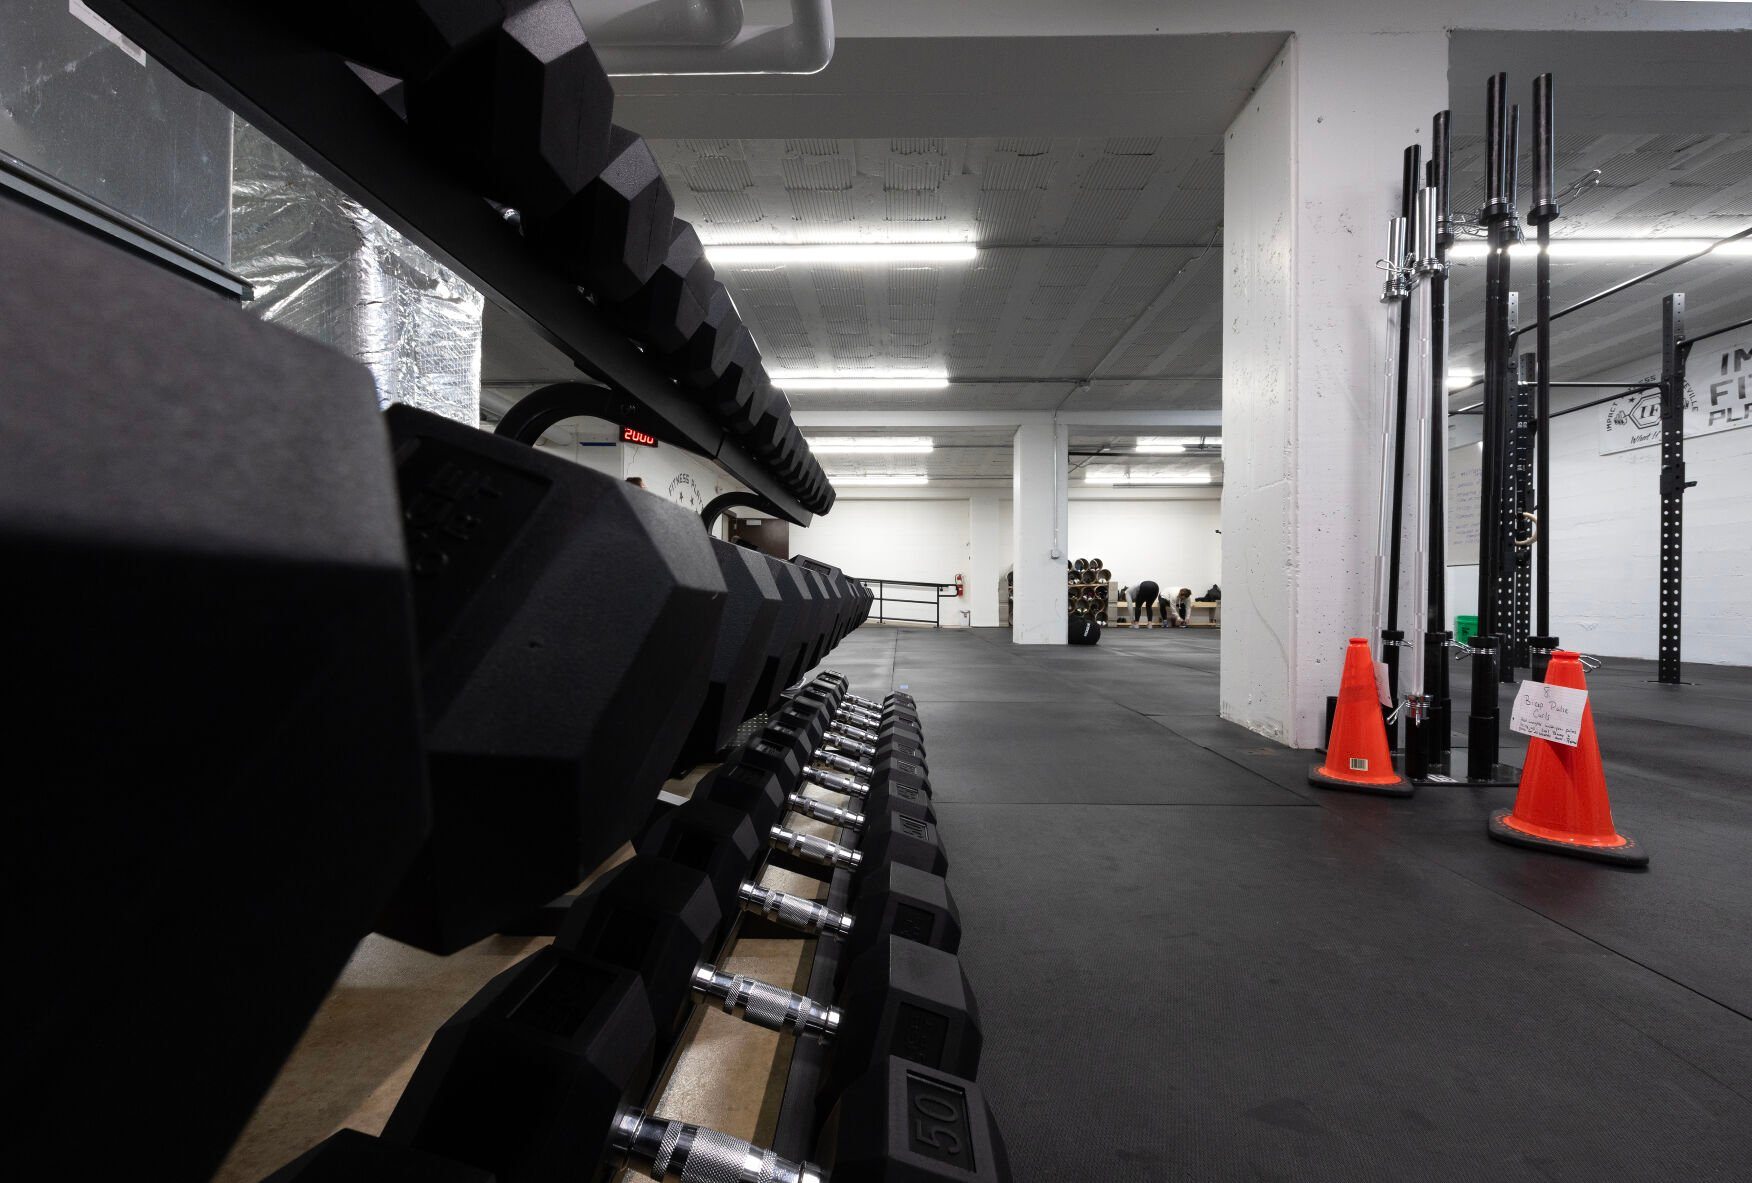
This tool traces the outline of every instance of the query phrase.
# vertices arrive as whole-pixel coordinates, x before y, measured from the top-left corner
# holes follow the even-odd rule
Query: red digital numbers
[[[621,439],[625,442],[648,447],[655,447],[659,444],[657,438],[653,435],[629,426],[622,426]]]

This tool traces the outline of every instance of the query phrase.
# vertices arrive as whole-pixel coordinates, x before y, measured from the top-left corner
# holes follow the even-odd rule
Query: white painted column
[[[974,627],[996,627],[999,623],[1000,586],[1003,578],[999,501],[996,492],[975,492],[969,500],[969,558],[965,581],[967,599],[964,606],[970,611],[969,622]]]
[[[1346,638],[1369,633],[1379,480],[1381,422],[1387,407],[1383,371],[1390,352],[1375,260],[1382,255],[1388,217],[1398,209],[1403,147],[1415,142],[1428,146],[1430,118],[1447,104],[1447,37],[1442,31],[1394,33],[1311,32],[1294,36],[1229,130],[1225,146],[1224,261],[1225,265],[1223,569],[1224,615],[1221,643],[1220,703],[1223,716],[1297,748],[1319,744],[1326,695],[1336,692]]]
[[[1014,439],[1013,484],[1014,601],[1012,620],[1012,641],[1018,644],[1065,644],[1067,640],[1067,611],[1064,560],[1068,513],[1067,476],[1068,428],[1058,422],[1027,422],[1017,429]]]

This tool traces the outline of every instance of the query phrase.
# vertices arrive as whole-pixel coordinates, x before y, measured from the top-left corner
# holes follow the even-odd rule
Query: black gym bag
[[[1093,645],[1099,642],[1102,629],[1100,622],[1090,618],[1071,617],[1068,621],[1068,643],[1075,645]]]

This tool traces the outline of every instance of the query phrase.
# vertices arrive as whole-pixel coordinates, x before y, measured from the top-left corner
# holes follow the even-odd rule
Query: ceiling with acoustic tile
[[[952,404],[958,409],[1215,409],[1220,407],[1220,299],[1221,139],[1216,135],[1192,137],[785,139],[766,140],[678,139],[653,143],[677,196],[677,214],[692,220],[707,243],[973,242],[980,248],[974,262],[939,265],[720,265],[719,270],[773,370],[851,376],[889,370],[946,369],[956,384]],[[860,405],[909,409],[945,406],[942,393],[860,394]],[[845,406],[838,392],[798,392],[791,399],[802,409]]]

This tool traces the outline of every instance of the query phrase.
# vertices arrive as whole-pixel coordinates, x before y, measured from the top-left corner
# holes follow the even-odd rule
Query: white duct
[[[626,47],[681,46],[723,48],[742,32],[744,20],[742,0],[571,0],[586,32],[598,50]]]
[[[648,45],[596,43],[598,57],[610,75],[812,74],[824,69],[831,59],[835,42],[831,0],[790,0],[791,21],[788,25],[743,26],[726,45]],[[585,17],[586,28],[601,20],[599,15]],[[598,0],[574,0],[575,4],[595,7]],[[739,20],[741,0],[736,0]],[[606,0],[612,5],[622,0]]]

